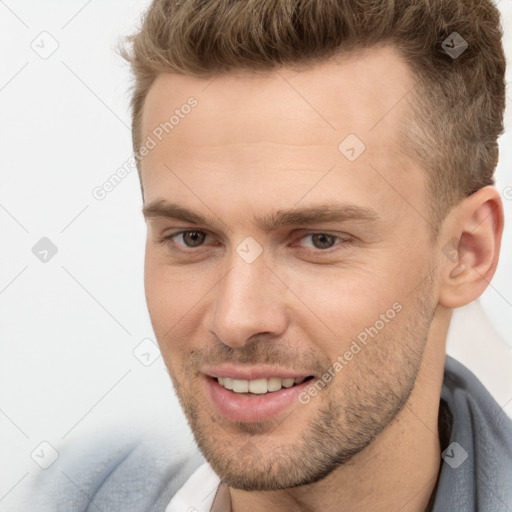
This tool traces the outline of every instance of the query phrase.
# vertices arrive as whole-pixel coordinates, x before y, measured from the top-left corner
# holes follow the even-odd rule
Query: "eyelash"
[[[332,234],[328,232],[316,232],[306,233],[298,238],[299,241],[309,236],[318,235],[324,235],[331,236],[338,240],[338,244],[332,246],[326,249],[304,248],[301,249],[310,250],[318,254],[328,254],[336,250],[336,246],[344,246],[346,247],[352,245],[353,241],[353,237],[347,236],[346,240],[341,236]],[[172,239],[180,235],[193,232],[202,233],[209,236],[205,231],[199,230],[183,230],[161,238],[159,241],[165,245],[174,252],[182,254],[190,254],[195,252],[193,247],[188,247],[186,251],[178,247],[180,244],[173,243]],[[199,249],[204,246],[201,245],[196,248]]]

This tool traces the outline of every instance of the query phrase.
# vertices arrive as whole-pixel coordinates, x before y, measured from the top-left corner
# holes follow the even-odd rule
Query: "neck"
[[[362,451],[319,482],[294,488],[276,491],[249,492],[236,489],[230,489],[233,512],[251,511],[258,512],[299,510],[306,512],[327,512],[345,510],[353,512],[369,512],[387,510],[399,510],[403,512],[425,512],[434,489],[440,467],[441,453],[438,426],[439,403],[444,370],[445,342],[451,311],[443,309],[437,312],[431,327],[422,362],[413,391],[403,409],[379,436]]]

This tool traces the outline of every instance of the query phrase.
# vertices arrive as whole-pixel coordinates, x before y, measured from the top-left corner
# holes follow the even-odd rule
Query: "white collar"
[[[204,463],[192,474],[181,488],[176,493],[166,508],[164,512],[210,512],[214,499],[220,483],[220,479],[208,463]]]

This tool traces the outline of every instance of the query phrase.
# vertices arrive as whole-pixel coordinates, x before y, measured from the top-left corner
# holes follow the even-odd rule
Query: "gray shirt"
[[[443,459],[435,496],[433,512],[457,511],[500,512],[512,512],[512,422],[476,377],[460,363],[448,356],[446,360],[441,405],[445,402],[449,415],[449,446],[443,450]]]

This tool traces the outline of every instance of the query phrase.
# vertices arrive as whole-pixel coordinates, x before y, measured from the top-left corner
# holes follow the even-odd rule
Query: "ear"
[[[438,241],[441,248],[441,278],[439,303],[449,308],[460,307],[471,302],[480,296],[488,286],[495,272],[498,262],[504,223],[503,205],[499,194],[494,186],[486,186],[465,199],[451,211],[444,223]]]

